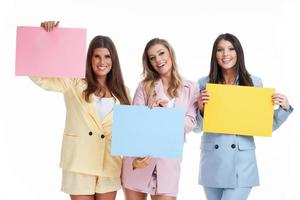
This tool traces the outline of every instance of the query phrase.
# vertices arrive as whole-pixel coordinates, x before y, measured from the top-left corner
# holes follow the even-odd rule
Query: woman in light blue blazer
[[[255,145],[253,136],[240,136],[235,133],[229,134],[216,134],[204,132],[202,136],[201,145],[201,153],[199,175],[199,184],[203,186],[207,200],[246,200],[253,186],[259,185],[259,179],[255,153]],[[242,47],[238,39],[232,34],[227,33],[219,35],[214,43],[212,52],[210,72],[208,76],[199,79],[200,96],[198,101],[197,124],[196,132],[200,132],[202,128],[204,106],[209,100],[209,95],[205,88],[207,83],[213,83],[233,85],[240,85],[258,87],[262,87],[262,82],[260,78],[250,75],[246,69],[244,61],[244,55]],[[279,105],[278,109],[274,111],[273,130],[276,130],[287,118],[293,110],[288,101],[287,97],[283,94],[275,93],[272,97],[274,104]]]

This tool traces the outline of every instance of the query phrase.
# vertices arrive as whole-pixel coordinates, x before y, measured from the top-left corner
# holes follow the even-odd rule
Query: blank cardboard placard
[[[163,158],[182,159],[183,146],[184,142],[184,110],[177,108],[162,108],[160,107],[151,109],[145,106],[137,106],[115,105],[113,109],[112,147],[112,155],[133,156],[139,156],[137,157],[147,156]]]
[[[206,89],[210,96],[210,100],[205,106],[204,112],[203,131],[208,132],[217,133],[232,134],[254,136],[272,136],[272,131],[274,107],[272,100],[272,96],[275,92],[275,89],[269,88],[262,88],[243,86],[216,84],[207,84]]]
[[[42,27],[17,27],[16,48],[16,62],[15,74],[18,76],[27,76],[50,77],[58,77],[81,78],[85,77],[86,47],[86,29],[78,28],[56,28],[50,32],[46,32]]]

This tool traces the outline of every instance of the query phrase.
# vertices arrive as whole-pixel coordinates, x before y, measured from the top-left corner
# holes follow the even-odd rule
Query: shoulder
[[[144,81],[141,81],[138,83],[137,90],[143,90],[144,89],[144,85],[145,85]]]
[[[262,85],[262,79],[261,78],[254,75],[250,75],[251,78],[254,86],[258,87],[262,87],[263,83]]]
[[[183,80],[183,85],[184,87],[195,88],[197,87],[197,83],[195,81],[187,80]]]
[[[145,85],[143,81],[142,81],[140,82],[139,83],[137,87],[136,86],[135,94],[141,94],[145,92]]]
[[[74,87],[84,89],[86,89],[87,85],[87,83],[85,79],[73,78],[71,79],[70,80],[70,81],[73,86]]]
[[[201,91],[202,90],[203,90],[208,82],[209,82],[209,77],[207,76],[205,76],[201,78],[198,80],[198,85]]]
[[[75,85],[86,84],[86,80],[85,79],[75,78],[71,78],[70,81]]]

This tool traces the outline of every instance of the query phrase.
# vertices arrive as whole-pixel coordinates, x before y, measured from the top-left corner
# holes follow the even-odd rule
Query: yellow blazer
[[[66,110],[66,117],[61,154],[60,167],[65,170],[87,174],[108,177],[120,177],[121,173],[121,169],[122,161],[120,156],[111,156],[112,120],[113,112],[110,113],[101,121],[96,110],[95,96],[91,94],[91,102],[86,102],[82,93],[87,86],[85,81],[81,79],[53,78],[41,78],[31,77],[32,81],[42,88],[46,90],[60,92],[64,94]],[[115,97],[117,105],[119,102]]]

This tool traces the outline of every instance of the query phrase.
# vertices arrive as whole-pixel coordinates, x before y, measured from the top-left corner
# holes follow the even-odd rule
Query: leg
[[[96,196],[95,200],[115,200],[117,192],[118,191],[112,191],[114,192],[100,193],[96,193],[95,197]]]
[[[151,200],[176,200],[176,197],[172,196],[157,195],[151,195]]]
[[[247,200],[248,197],[252,188],[250,187],[248,188],[240,188],[224,189],[224,191],[222,196],[222,200]]]
[[[146,200],[147,198],[147,194],[145,193],[139,192],[125,188],[124,189],[125,195],[125,199],[128,200]]]
[[[95,200],[95,199],[94,195],[70,195],[71,200]]]
[[[203,187],[205,194],[207,200],[221,200],[222,196],[223,190],[222,188],[215,188],[207,187]]]

